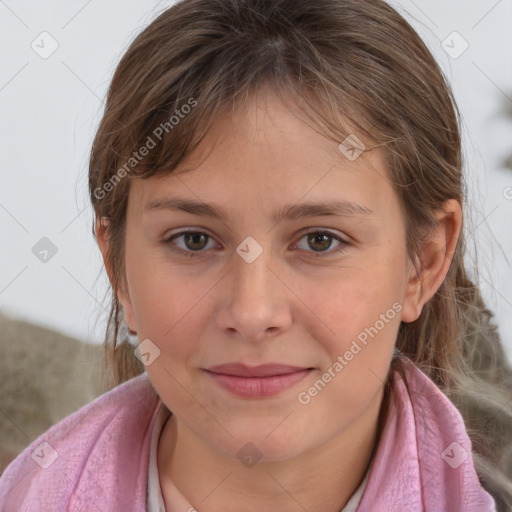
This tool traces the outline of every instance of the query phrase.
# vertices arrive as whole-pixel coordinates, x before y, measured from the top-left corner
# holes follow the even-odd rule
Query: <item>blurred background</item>
[[[94,344],[101,344],[108,311],[108,286],[99,251],[92,236],[92,213],[87,194],[87,163],[92,139],[100,118],[108,85],[117,62],[137,33],[173,2],[144,0],[65,0],[54,1],[0,0],[0,137],[2,150],[0,154],[0,311],[9,316],[62,332],[61,342],[69,346],[71,338]],[[467,226],[470,240],[469,264],[478,264],[481,287],[489,308],[494,312],[508,356],[512,362],[512,172],[505,164],[512,151],[512,0],[395,0],[391,2],[412,23],[434,54],[452,85],[462,116],[465,165],[470,213]],[[55,411],[45,420],[50,424],[65,413]],[[67,351],[57,352],[61,363],[66,363]],[[80,404],[70,401],[67,408],[73,410]],[[92,396],[84,394],[79,399],[84,403]],[[87,359],[93,367],[94,357],[88,353]],[[25,433],[24,442],[32,435]]]

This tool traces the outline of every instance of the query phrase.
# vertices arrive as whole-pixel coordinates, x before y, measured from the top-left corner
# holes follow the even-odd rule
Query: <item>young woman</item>
[[[449,87],[423,41],[397,12],[381,0],[183,0],[165,11],[134,40],[115,72],[91,154],[89,184],[95,215],[94,230],[112,286],[113,302],[105,344],[114,389],[59,423],[38,439],[8,467],[0,483],[1,510],[236,511],[483,512],[512,510],[512,373],[477,286],[469,278],[464,265],[464,185],[457,114]],[[137,348],[125,341],[129,332],[137,337]]]

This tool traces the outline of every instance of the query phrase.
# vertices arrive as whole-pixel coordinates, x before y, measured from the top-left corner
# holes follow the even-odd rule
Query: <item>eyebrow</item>
[[[324,216],[342,216],[373,215],[373,211],[366,207],[353,202],[345,201],[336,201],[325,203],[304,203],[287,205],[273,213],[272,220],[277,223],[286,220],[294,220],[305,217]],[[225,222],[228,218],[226,211],[222,207],[198,201],[175,197],[163,197],[150,200],[144,207],[144,211],[159,211],[163,210],[180,211],[195,215],[212,217]]]

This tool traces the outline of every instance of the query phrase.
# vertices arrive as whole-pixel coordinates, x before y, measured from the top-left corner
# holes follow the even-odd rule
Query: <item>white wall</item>
[[[172,2],[112,0],[105,2],[81,0],[49,1],[5,0],[0,3],[0,178],[0,309],[93,342],[101,341],[108,303],[105,298],[107,283],[99,253],[91,234],[92,213],[87,196],[87,160],[93,135],[101,114],[102,104],[113,70],[123,51],[138,31]],[[489,305],[494,311],[511,360],[512,356],[512,197],[505,192],[512,184],[512,171],[503,169],[502,162],[512,147],[512,122],[503,115],[503,106],[512,107],[512,5],[511,1],[451,0],[394,0],[393,4],[406,14],[437,57],[453,86],[463,118],[467,177],[473,208],[473,233],[478,249],[482,288]],[[48,262],[42,263],[32,254],[32,247],[43,237],[48,237],[58,250]],[[443,39],[452,55],[457,56],[466,44],[459,36],[446,37],[457,31],[468,44],[467,50],[456,58],[450,57],[442,47]],[[58,44],[56,51],[44,60],[30,45],[43,55]]]

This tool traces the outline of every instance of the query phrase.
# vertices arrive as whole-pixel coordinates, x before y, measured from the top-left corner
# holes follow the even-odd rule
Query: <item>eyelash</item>
[[[177,253],[186,257],[194,257],[198,254],[206,252],[204,249],[196,251],[184,250],[176,246],[176,245],[173,241],[178,238],[187,234],[203,234],[208,237],[208,241],[213,240],[213,237],[202,231],[194,230],[188,230],[174,233],[163,240],[163,243],[167,245],[172,251]],[[340,244],[336,249],[321,252],[307,251],[305,252],[311,252],[311,256],[315,258],[322,257],[325,255],[330,255],[341,252],[346,249],[346,246],[350,244],[340,237],[330,232],[322,230],[314,230],[302,234],[299,241],[306,236],[314,234],[320,234],[327,235],[340,242]]]

